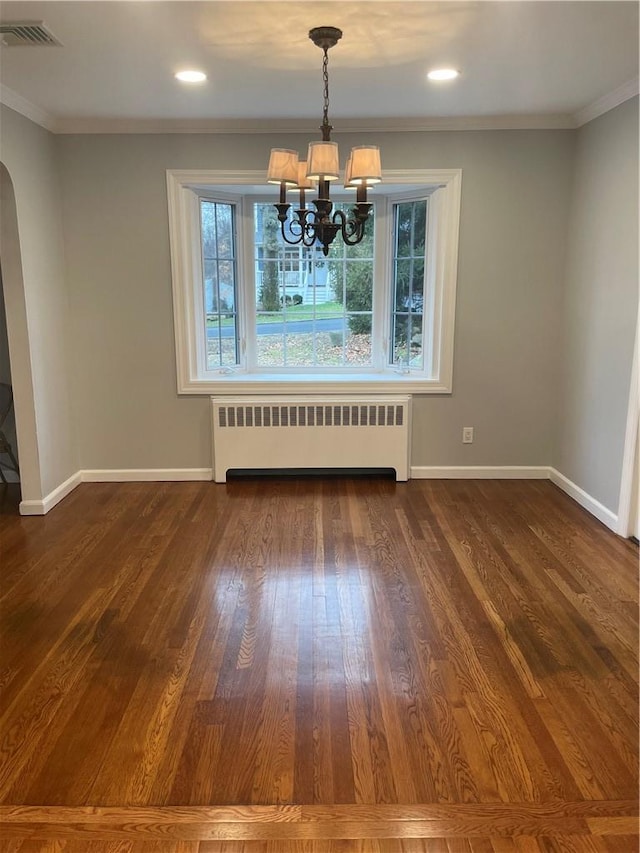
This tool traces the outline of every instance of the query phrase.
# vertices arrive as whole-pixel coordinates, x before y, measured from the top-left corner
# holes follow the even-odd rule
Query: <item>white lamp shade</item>
[[[361,146],[352,148],[350,161],[351,167],[348,177],[349,184],[356,185],[364,184],[368,185],[378,183],[382,180],[380,153],[378,146]]]
[[[331,142],[314,142],[309,144],[308,150],[307,167],[307,178],[311,180],[324,180],[331,181],[339,178],[339,160],[338,147],[337,143]]]
[[[298,152],[293,150],[274,148],[271,152],[268,169],[267,182],[277,184],[284,183],[296,186],[298,179]]]
[[[357,189],[357,184],[353,183],[351,178],[352,174],[352,158],[350,157],[346,164],[345,170],[344,189]]]
[[[303,189],[305,190],[314,188],[314,183],[307,176],[307,161],[299,161],[298,166],[298,177],[295,189]]]

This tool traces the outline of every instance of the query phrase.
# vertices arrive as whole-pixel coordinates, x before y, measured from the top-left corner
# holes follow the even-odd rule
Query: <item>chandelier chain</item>
[[[323,122],[323,126],[327,126],[329,123],[328,119],[329,101],[329,88],[328,65],[328,49],[326,46],[323,51],[324,55],[323,60],[323,72],[324,94]]]

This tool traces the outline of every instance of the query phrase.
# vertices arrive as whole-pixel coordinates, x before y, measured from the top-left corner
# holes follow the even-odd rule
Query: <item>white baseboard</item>
[[[618,516],[554,468],[549,468],[549,477],[551,481],[599,520],[616,533],[618,532]]]
[[[76,472],[60,485],[41,500],[31,500],[21,501],[19,507],[20,514],[25,516],[36,515],[45,515],[74,489],[82,482],[81,472]]]
[[[449,466],[445,467],[425,466],[413,466],[411,470],[411,477],[417,479],[549,479],[584,508],[613,531],[618,533],[618,516],[554,468],[545,466],[495,466],[491,467],[475,466]]]
[[[130,482],[195,481],[212,481],[213,474],[211,468],[202,468],[200,469],[86,469],[81,471],[82,482]]]
[[[212,469],[207,467],[202,469],[127,469],[79,470],[41,500],[31,500],[21,501],[19,507],[20,514],[26,516],[45,515],[82,482],[133,482],[152,481],[156,482],[169,481],[212,481]]]
[[[448,466],[444,467],[434,466],[411,466],[411,478],[416,479],[549,479],[549,468],[545,466]]]
[[[410,475],[412,479],[549,479],[590,513],[615,532],[618,528],[618,516],[554,468],[542,466],[411,466]],[[87,469],[78,471],[41,500],[21,501],[19,509],[21,515],[45,515],[82,482],[160,482],[211,481],[214,475],[211,468],[190,469]]]

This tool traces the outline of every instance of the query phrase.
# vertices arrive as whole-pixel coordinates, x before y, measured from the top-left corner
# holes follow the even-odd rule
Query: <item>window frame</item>
[[[199,325],[200,288],[195,285],[201,277],[201,252],[199,230],[199,198],[236,203],[237,283],[239,346],[242,357],[251,345],[247,337],[247,313],[252,310],[251,288],[246,285],[247,263],[253,263],[253,241],[244,240],[239,232],[245,228],[249,204],[237,202],[242,187],[264,187],[263,171],[167,170],[167,184],[177,378],[178,394],[202,394],[327,393],[354,394],[372,392],[421,393],[452,393],[454,333],[462,170],[385,170],[385,184],[392,186],[407,184],[407,190],[385,194],[388,211],[396,201],[425,196],[428,189],[428,246],[425,291],[430,293],[431,314],[424,352],[424,370],[405,372],[389,364],[389,346],[390,298],[377,310],[381,289],[390,297],[393,229],[387,226],[385,238],[376,240],[375,267],[382,272],[386,286],[380,287],[380,275],[376,273],[372,335],[385,335],[384,364],[360,371],[342,368],[341,372],[319,369],[305,373],[283,370],[248,372],[231,367],[206,372],[205,343]],[[251,204],[261,196],[245,195]]]

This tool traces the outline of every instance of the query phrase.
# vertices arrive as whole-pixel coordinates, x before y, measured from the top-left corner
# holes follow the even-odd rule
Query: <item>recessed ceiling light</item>
[[[455,79],[459,74],[458,70],[447,68],[443,68],[441,69],[435,69],[429,72],[427,76],[430,80],[439,81],[445,81]]]
[[[182,82],[195,83],[202,82],[207,79],[206,74],[200,71],[194,70],[185,70],[176,73],[175,77]]]

